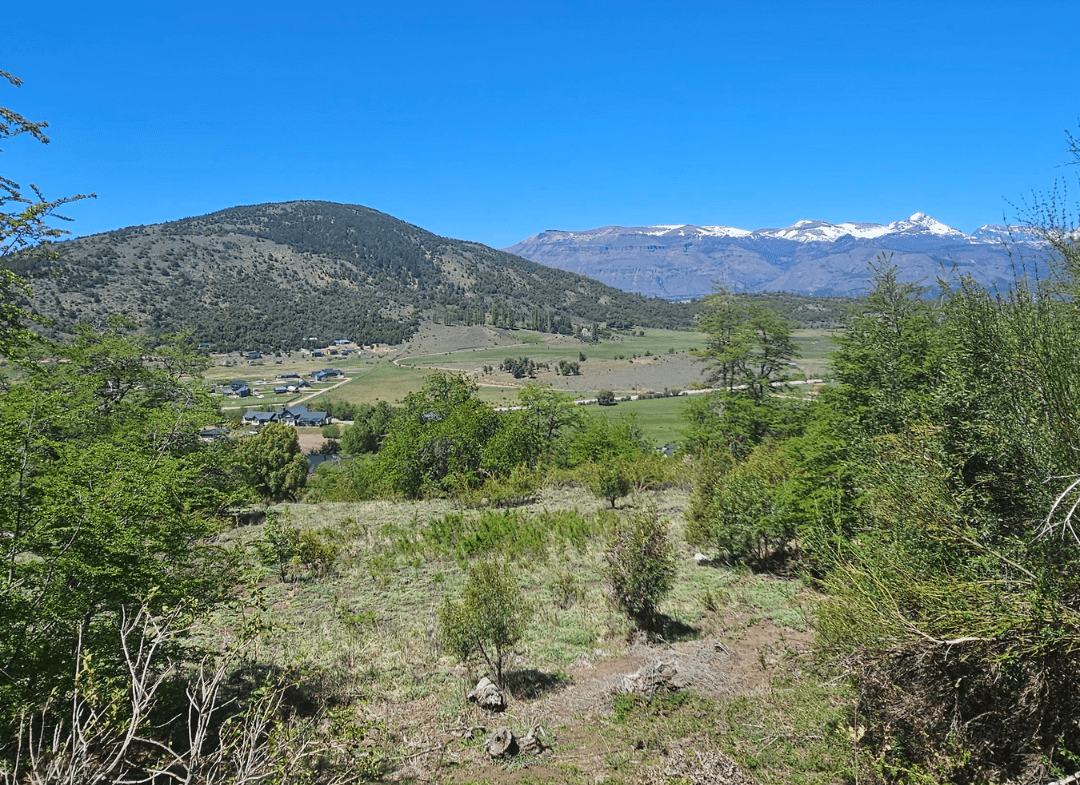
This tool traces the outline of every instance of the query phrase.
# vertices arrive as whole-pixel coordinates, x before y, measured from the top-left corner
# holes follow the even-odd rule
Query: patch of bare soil
[[[766,620],[744,628],[742,617],[728,617],[723,631],[717,636],[668,644],[633,643],[622,655],[577,662],[567,669],[570,683],[532,701],[511,700],[507,711],[489,716],[477,710],[457,728],[445,733],[437,749],[414,756],[393,778],[413,782],[465,783],[478,782],[599,782],[611,774],[611,758],[621,751],[612,749],[610,734],[603,732],[610,726],[614,699],[625,678],[650,663],[674,661],[685,689],[707,698],[722,700],[738,695],[754,695],[769,689],[770,671],[790,650],[805,654],[812,641],[812,634],[778,627]],[[706,741],[674,740],[660,765],[618,772],[622,782],[650,785],[681,776],[688,783],[713,783],[733,785],[750,781],[721,752],[709,749]],[[538,757],[491,761],[483,749],[483,740],[495,729],[504,725],[521,734],[537,723],[546,730],[552,747]],[[478,743],[461,743],[462,736],[474,738]]]

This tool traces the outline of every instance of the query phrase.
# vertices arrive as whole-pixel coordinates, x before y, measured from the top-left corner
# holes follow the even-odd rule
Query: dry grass
[[[722,715],[729,696],[766,691],[782,675],[791,694],[763,708],[751,701],[744,712],[768,711],[785,727],[797,721],[785,715],[785,700],[824,723],[844,708],[843,685],[826,686],[809,668],[806,606],[812,599],[801,583],[697,564],[683,538],[682,510],[689,494],[679,489],[634,495],[616,515],[653,505],[668,521],[680,557],[675,591],[660,608],[668,617],[669,643],[641,645],[628,622],[609,603],[603,580],[603,519],[584,541],[571,542],[551,533],[543,547],[519,554],[512,564],[524,594],[536,609],[524,638],[510,658],[513,697],[505,717],[486,717],[463,699],[479,672],[454,662],[441,651],[435,632],[435,609],[464,580],[462,557],[424,536],[433,521],[460,514],[466,523],[486,513],[480,510],[458,510],[450,500],[293,505],[282,508],[299,527],[325,531],[342,549],[332,573],[316,578],[299,571],[291,581],[280,582],[272,570],[251,564],[261,601],[250,603],[244,613],[267,626],[256,651],[260,663],[307,673],[306,689],[320,700],[348,707],[382,727],[388,757],[396,761],[398,774],[437,782],[512,781],[532,776],[534,782],[646,781],[661,770],[654,747],[637,748],[624,727],[611,725],[612,684],[647,661],[675,656],[695,675],[696,697],[675,712],[655,716],[649,709],[635,721],[650,738],[691,736],[712,723],[708,749],[732,755],[739,767],[760,766],[777,775],[797,764],[817,773],[804,781],[828,781],[817,774],[838,771],[833,741],[813,753],[818,764],[798,763],[807,756],[793,741],[761,760],[748,752],[746,733],[768,742],[752,721],[739,719],[738,732]],[[531,722],[542,722],[556,738],[555,749],[540,759],[521,759],[504,768],[491,769],[475,741],[461,737],[469,726],[506,724],[523,733]],[[576,511],[590,519],[605,505],[580,488],[544,489],[533,503],[516,511],[525,525],[545,512]],[[222,544],[252,554],[261,526],[229,530]],[[218,630],[235,627],[239,619],[222,615],[213,624]],[[587,714],[602,718],[582,725]]]

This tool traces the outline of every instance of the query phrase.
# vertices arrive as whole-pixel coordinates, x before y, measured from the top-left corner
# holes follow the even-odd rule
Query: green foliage
[[[792,324],[768,307],[736,298],[729,292],[720,290],[704,299],[698,319],[699,328],[708,335],[706,348],[693,354],[706,361],[707,383],[750,398],[759,403],[779,390],[772,384],[787,380],[791,362],[799,354],[791,338]]]
[[[791,481],[795,472],[777,443],[767,442],[757,447],[745,460],[732,466],[706,465],[718,473],[716,477],[698,477],[705,496],[692,506],[687,532],[688,543],[700,546],[711,545],[729,559],[760,564],[773,560],[786,558],[795,536],[797,519]]]
[[[0,696],[0,724],[12,720],[11,712],[41,704],[52,690],[68,690],[77,639],[107,673],[120,668],[117,629],[121,609],[144,603],[152,613],[186,600],[192,607],[217,599],[232,573],[221,554],[207,544],[234,492],[224,449],[198,441],[197,431],[219,417],[212,401],[194,378],[202,363],[186,344],[152,347],[145,340],[127,335],[125,326],[116,322],[103,333],[82,329],[74,345],[51,348],[49,361],[38,364],[0,394],[0,539],[5,567],[0,577]]]
[[[475,562],[469,567],[459,600],[446,599],[438,613],[439,635],[447,649],[462,662],[466,662],[478,653],[483,657],[496,684],[502,688],[504,681],[503,672],[504,656],[521,638],[533,610],[532,606],[523,596],[506,562],[491,558]]]
[[[853,313],[845,329],[835,340],[839,348],[833,358],[833,374],[843,390],[844,413],[861,432],[869,434],[895,433],[929,414],[933,393],[943,379],[946,366],[944,332],[939,330],[940,314],[934,306],[923,299],[928,290],[923,286],[898,281],[898,270],[882,257],[872,268],[875,286],[858,311]]]
[[[396,417],[372,466],[379,485],[387,491],[414,498],[429,494],[450,492],[459,487],[466,489],[480,485],[485,449],[505,422],[476,396],[476,384],[462,376],[442,373],[431,375],[423,391],[407,396],[401,414]],[[492,468],[502,470],[502,466]]]
[[[321,434],[324,439],[340,439],[342,436],[342,429],[340,425],[334,424],[321,427]]]
[[[353,425],[347,427],[342,435],[341,450],[345,454],[354,456],[366,453],[373,453],[378,450],[381,440],[397,412],[385,401],[379,401],[376,405],[362,404],[350,407],[349,416],[341,418],[353,420]],[[346,406],[342,403],[338,408]]]
[[[589,477],[589,487],[593,494],[599,498],[609,501],[613,510],[617,500],[629,494],[632,489],[632,485],[627,467],[618,461],[609,461],[594,466]]]
[[[298,552],[300,543],[300,531],[287,515],[280,514],[276,511],[268,510],[261,539],[254,543],[263,565],[278,568],[280,579],[284,582],[288,577],[287,572]]]
[[[260,498],[275,501],[296,499],[306,483],[309,463],[302,454],[296,429],[283,423],[274,422],[261,427],[257,434],[239,439],[235,453],[236,465],[249,486]]]
[[[943,294],[939,308],[920,301],[918,288],[896,282],[896,271],[882,264],[875,269],[875,290],[843,339],[835,362],[840,385],[821,406],[789,457],[830,492],[819,499],[819,515],[800,530],[832,599],[821,607],[819,623],[822,641],[845,656],[861,674],[861,710],[869,724],[865,742],[878,752],[888,777],[901,780],[925,775],[953,781],[1031,779],[1031,760],[1042,757],[1061,767],[1080,747],[1075,715],[1060,698],[1077,690],[1080,598],[1079,547],[1070,519],[1052,514],[1054,499],[1074,475],[1080,422],[1080,367],[1080,313],[1068,275],[1046,282],[1019,282],[1005,293],[989,293],[965,279]]]
[[[621,459],[632,461],[652,451],[635,419],[632,415],[614,420],[598,417],[590,417],[584,420],[581,428],[567,434],[565,443],[559,446],[559,451],[554,457],[557,463],[570,467]]]
[[[643,630],[653,630],[656,625],[659,604],[673,588],[676,566],[674,548],[669,539],[667,526],[654,509],[618,519],[610,534],[606,550],[606,577],[613,601]]]
[[[599,391],[598,392],[596,398],[597,403],[602,406],[616,405],[616,402],[614,392],[608,389],[604,389]]]

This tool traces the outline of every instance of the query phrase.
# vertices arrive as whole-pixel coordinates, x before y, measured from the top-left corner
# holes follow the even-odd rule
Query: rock
[[[625,694],[636,694],[650,698],[659,692],[673,692],[687,688],[690,680],[678,673],[676,662],[672,661],[659,661],[647,664],[638,671],[623,678],[620,691]]]
[[[482,708],[489,711],[502,711],[506,706],[504,697],[495,685],[487,677],[483,677],[477,684],[472,691],[468,692],[467,699],[475,702]]]
[[[709,565],[711,561],[709,557],[699,552],[694,554],[693,558],[695,562],[699,565]]]
[[[498,758],[507,755],[512,755],[517,749],[514,736],[508,727],[503,726],[497,729],[487,741],[485,744],[485,750],[491,758]]]

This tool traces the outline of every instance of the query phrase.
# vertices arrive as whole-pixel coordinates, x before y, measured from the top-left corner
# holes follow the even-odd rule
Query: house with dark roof
[[[330,417],[324,412],[307,411],[297,417],[295,423],[296,427],[321,427],[330,424]]]
[[[293,406],[281,407],[276,411],[276,421],[291,425],[296,425],[297,419],[308,411],[306,407],[302,405],[297,405]]]
[[[259,426],[275,421],[278,415],[274,412],[256,411],[252,410],[246,412],[243,416],[242,421],[247,424]]]

